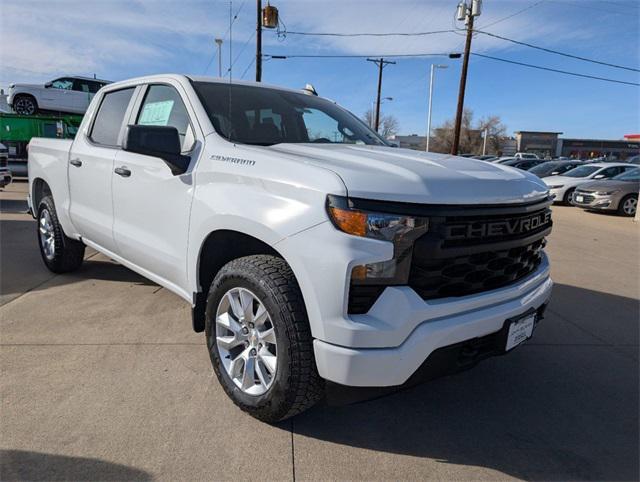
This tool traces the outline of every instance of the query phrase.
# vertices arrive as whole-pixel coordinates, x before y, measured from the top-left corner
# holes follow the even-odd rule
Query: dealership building
[[[622,160],[640,154],[640,136],[636,134],[625,135],[623,140],[582,139],[560,138],[561,132],[519,131],[516,134],[517,151],[522,152],[530,152],[545,156],[560,156],[584,159],[605,156],[610,156]]]

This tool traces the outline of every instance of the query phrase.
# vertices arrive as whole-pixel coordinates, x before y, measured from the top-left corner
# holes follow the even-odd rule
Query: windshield
[[[193,82],[194,87],[216,131],[223,137],[233,142],[266,146],[281,143],[316,143],[386,145],[385,141],[354,115],[331,102],[313,95],[242,85],[205,82]]]
[[[598,166],[591,166],[587,165],[585,166],[580,166],[573,169],[563,174],[563,175],[567,177],[580,178],[587,177],[602,168]]]
[[[627,171],[612,178],[613,180],[626,181],[640,181],[640,168],[636,168],[638,169],[634,169]]]

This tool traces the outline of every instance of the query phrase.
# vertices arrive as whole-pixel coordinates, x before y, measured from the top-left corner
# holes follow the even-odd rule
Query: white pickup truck
[[[102,88],[93,100],[74,140],[33,139],[29,151],[30,206],[37,221],[42,259],[56,274],[80,268],[87,245],[179,295],[191,304],[193,329],[204,332],[212,365],[223,388],[237,405],[259,419],[271,422],[290,417],[313,405],[328,387],[397,387],[467,368],[488,356],[503,354],[530,337],[546,306],[552,287],[544,245],[551,228],[549,188],[537,177],[516,169],[466,158],[393,148],[351,113],[314,93],[248,83],[234,83],[177,75],[159,75],[115,83]]]

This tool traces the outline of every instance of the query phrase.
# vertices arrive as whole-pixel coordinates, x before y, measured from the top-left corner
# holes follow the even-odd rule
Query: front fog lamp
[[[352,201],[345,197],[329,196],[327,202],[327,209],[330,217],[335,227],[344,232],[352,235],[392,242],[394,246],[394,254],[391,260],[355,266],[352,270],[352,284],[366,284],[379,285],[404,284],[408,282],[413,244],[415,240],[428,231],[428,219],[424,218],[383,212],[376,212],[357,207]]]

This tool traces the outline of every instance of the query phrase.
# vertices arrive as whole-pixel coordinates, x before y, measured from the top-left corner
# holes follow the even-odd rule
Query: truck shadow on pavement
[[[384,462],[403,464],[376,457],[378,468],[364,467],[355,472],[354,462],[359,456],[351,447],[431,459],[443,464],[485,467],[518,478],[542,480],[638,480],[638,300],[557,284],[545,319],[537,329],[533,339],[507,356],[486,360],[470,371],[433,381],[377,400],[340,407],[320,406],[293,419],[294,445],[305,444],[299,451],[320,457],[326,445],[317,441],[327,441],[345,446],[342,450],[333,449],[327,463],[337,472],[327,472],[327,478],[369,478],[393,468],[399,479],[415,477],[416,471],[402,475],[402,468],[385,467]],[[424,472],[421,477],[447,478],[446,467],[437,473]],[[415,471],[420,461],[409,462]],[[304,463],[296,455],[296,466]]]
[[[0,476],[3,481],[25,480],[32,481],[85,480],[119,481],[128,480],[138,480],[142,481],[153,480],[152,476],[145,471],[92,458],[73,457],[28,451],[12,450],[2,450],[0,454]]]

